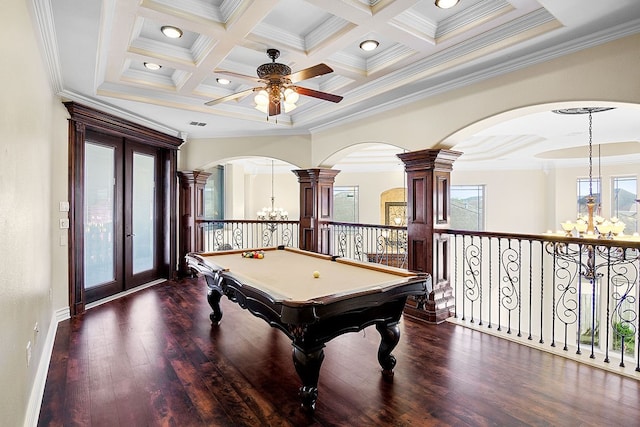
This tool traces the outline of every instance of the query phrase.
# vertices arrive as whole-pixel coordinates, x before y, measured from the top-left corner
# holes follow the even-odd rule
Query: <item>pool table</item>
[[[210,319],[215,326],[223,319],[219,301],[223,295],[282,331],[292,340],[294,367],[302,382],[300,393],[303,408],[313,410],[317,401],[319,372],[324,356],[323,348],[328,341],[346,332],[356,332],[374,324],[382,337],[377,356],[384,375],[391,376],[397,360],[391,353],[400,339],[399,321],[408,295],[424,296],[431,287],[431,277],[427,274],[410,272],[406,270],[282,247],[255,249],[263,254],[263,258],[250,258],[242,256],[254,250],[235,250],[210,253],[189,253],[185,258],[191,270],[204,276],[208,286],[207,300],[212,309]]]

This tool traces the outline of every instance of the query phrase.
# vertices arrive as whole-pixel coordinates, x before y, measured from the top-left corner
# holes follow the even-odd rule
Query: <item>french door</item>
[[[83,281],[85,303],[90,303],[151,281],[160,276],[162,238],[162,199],[161,158],[159,149],[151,146],[139,144],[124,138],[88,131],[84,142],[83,247]]]

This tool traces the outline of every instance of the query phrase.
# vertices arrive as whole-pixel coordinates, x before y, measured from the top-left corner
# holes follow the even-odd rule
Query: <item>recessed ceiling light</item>
[[[223,85],[227,85],[230,84],[230,80],[229,80],[225,78],[217,78],[216,80],[219,84]]]
[[[166,37],[171,38],[180,38],[183,34],[182,30],[176,27],[172,26],[161,26],[161,31]]]
[[[440,8],[445,9],[451,8],[452,7],[459,3],[459,0],[435,0],[435,5]]]
[[[366,40],[362,42],[361,42],[359,46],[362,50],[367,51],[372,51],[376,49],[379,45],[379,42],[375,40]]]
[[[160,69],[162,66],[156,63],[144,62],[144,66],[148,69],[155,71]]]

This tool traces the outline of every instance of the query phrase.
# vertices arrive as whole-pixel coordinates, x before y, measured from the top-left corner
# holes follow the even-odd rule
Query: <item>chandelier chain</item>
[[[591,115],[591,111],[589,111],[589,196],[593,196],[593,171],[592,173],[593,167],[593,157],[592,153],[593,135],[593,127],[592,129],[593,122],[593,118]]]

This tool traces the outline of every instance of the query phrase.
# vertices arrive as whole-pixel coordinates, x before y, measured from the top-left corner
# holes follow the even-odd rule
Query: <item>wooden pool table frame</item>
[[[323,348],[328,341],[346,332],[356,332],[374,324],[382,337],[378,352],[378,360],[385,376],[391,376],[397,360],[391,353],[400,339],[399,322],[408,296],[424,296],[431,287],[431,277],[427,274],[414,273],[399,275],[396,283],[346,294],[324,296],[310,301],[294,301],[275,297],[246,280],[215,264],[215,255],[237,253],[239,257],[242,251],[226,251],[206,254],[189,253],[186,257],[187,265],[191,270],[204,276],[208,287],[207,300],[212,309],[210,320],[215,326],[223,319],[220,304],[222,295],[283,332],[293,341],[293,360],[296,371],[302,382],[300,393],[303,408],[313,410],[318,396],[318,383],[320,368],[324,358]],[[387,272],[395,270],[371,263],[356,263],[361,268],[372,268]],[[335,262],[336,257],[328,256],[327,260]],[[305,253],[314,257],[319,254]],[[263,248],[267,251],[277,248]]]

